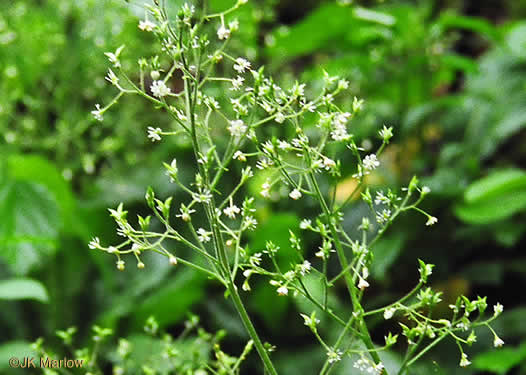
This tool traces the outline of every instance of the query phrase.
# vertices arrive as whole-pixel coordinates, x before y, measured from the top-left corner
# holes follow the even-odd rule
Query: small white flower
[[[198,240],[205,243],[210,241],[211,239],[211,232],[209,232],[202,228],[199,228],[197,231],[198,236]]]
[[[498,304],[494,305],[494,315],[495,317],[499,315],[503,312],[503,305],[499,304],[501,303],[496,303]]]
[[[120,260],[119,260],[116,262],[116,266],[118,270],[123,271],[125,269],[125,265],[124,261]]]
[[[225,215],[232,219],[235,219],[236,215],[240,213],[240,209],[235,205],[232,204],[232,202],[229,203],[231,204],[222,211],[226,214]]]
[[[309,261],[305,260],[300,266],[300,274],[303,276],[305,276],[305,274],[309,273],[311,269],[311,264]]]
[[[379,132],[380,137],[382,138],[384,142],[388,143],[388,142],[393,136],[392,127],[387,128],[385,125],[384,125],[382,129]]]
[[[380,164],[380,163],[377,159],[376,155],[374,154],[369,154],[371,155],[367,155],[363,160],[363,165],[365,170],[371,171],[377,168]]]
[[[231,79],[232,86],[231,90],[235,91],[239,90],[242,86],[244,81],[244,78],[240,76],[236,76],[238,77],[232,80]]]
[[[462,367],[466,367],[470,365],[471,363],[468,359],[467,355],[464,353],[462,353],[460,362],[460,366]]]
[[[100,246],[100,239],[98,237],[94,237],[90,242],[88,245],[89,248],[93,250],[94,249],[98,249]]]
[[[246,155],[242,152],[238,150],[234,153],[233,158],[238,160],[244,162],[247,160],[246,157]]]
[[[311,228],[312,224],[312,221],[309,219],[305,219],[300,222],[300,229],[304,229],[303,230]]]
[[[310,327],[314,327],[321,322],[319,321],[321,320],[314,318],[316,317],[312,317],[305,314],[300,314],[300,315],[304,320],[304,325]]]
[[[376,193],[375,202],[376,205],[384,204],[388,204],[390,203],[390,199],[381,192],[380,191]]]
[[[502,347],[504,345],[504,341],[497,336],[495,336],[494,339],[494,347],[499,348],[497,347]]]
[[[436,217],[430,216],[429,216],[427,222],[426,221],[426,226],[430,226],[436,223],[437,223],[438,219]]]
[[[384,311],[384,315],[383,313],[384,319],[388,320],[391,319],[396,311],[396,308],[392,307],[393,308],[389,308],[385,310]]]
[[[289,197],[294,200],[298,200],[300,197],[301,199],[302,193],[297,189],[295,189],[290,192]]]
[[[361,276],[359,280],[358,287],[361,291],[362,290],[368,287],[369,287],[369,283],[363,278]]]
[[[249,70],[251,66],[250,62],[243,58],[238,58],[237,57],[236,62],[233,68],[239,73],[243,73],[247,70]]]
[[[160,98],[168,95],[172,92],[170,88],[166,86],[165,82],[161,80],[156,80],[158,81],[153,81],[153,82],[150,88],[153,95],[156,97]]]
[[[119,79],[111,69],[109,69],[107,76],[104,78],[113,85],[117,85],[119,81]]]
[[[157,25],[148,20],[143,21],[142,19],[139,23],[138,28],[143,31],[151,32],[156,26]]]
[[[248,128],[247,127],[244,123],[243,120],[237,119],[239,120],[234,120],[230,122],[230,127],[229,125],[228,129],[230,133],[233,137],[240,137],[246,132]]]
[[[335,350],[331,348],[327,353],[328,361],[330,363],[334,363],[340,361],[341,359],[342,352],[339,350]]]
[[[148,133],[147,137],[151,139],[152,142],[159,141],[161,140],[161,137],[162,129],[158,128],[148,127]]]
[[[423,186],[421,192],[424,196],[425,195],[431,192],[431,189],[427,186]]]
[[[224,40],[229,38],[231,33],[230,29],[227,28],[223,25],[221,25],[217,32],[217,35],[220,40]]]
[[[169,258],[169,263],[172,265],[177,265],[178,262],[176,257],[172,255],[170,255]]]
[[[103,121],[103,112],[99,103],[95,105],[96,109],[92,111],[91,112],[91,113],[97,121]]]
[[[145,267],[145,264],[141,261],[140,260],[137,264],[137,268],[142,269],[146,268]]]
[[[288,288],[286,286],[282,286],[277,289],[277,291],[278,295],[283,296],[289,295],[288,294]]]
[[[336,166],[336,165],[335,161],[329,158],[325,157],[323,159],[323,164],[326,170],[328,170]]]
[[[285,121],[285,117],[283,113],[279,112],[275,115],[275,121],[280,124],[284,122]]]

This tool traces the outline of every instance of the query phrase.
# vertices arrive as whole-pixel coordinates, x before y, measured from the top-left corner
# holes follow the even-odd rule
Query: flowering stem
[[[381,362],[379,355],[374,351],[374,345],[366,326],[362,315],[363,311],[358,298],[356,288],[349,273],[346,273],[344,278],[350,295],[353,308],[353,310],[359,314],[358,322],[359,330],[361,334],[361,339],[369,350],[371,356],[377,365]],[[347,269],[349,264],[344,252],[336,227],[334,224],[331,213],[325,201],[313,172],[309,172],[309,176],[317,197],[327,218],[329,229],[334,240],[337,254],[342,268]],[[384,375],[388,375],[387,370]]]

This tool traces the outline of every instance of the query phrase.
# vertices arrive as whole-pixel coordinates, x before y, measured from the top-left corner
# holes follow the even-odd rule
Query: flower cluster
[[[372,342],[365,317],[377,314],[393,321],[403,315],[400,331],[409,344],[407,359],[402,366],[408,366],[425,353],[427,339],[431,347],[446,336],[454,338],[461,347],[474,341],[474,333],[462,340],[460,333],[491,322],[503,309],[496,304],[494,316],[486,320],[470,319],[476,309],[481,317],[486,307],[485,299],[470,300],[460,296],[449,319],[436,319],[424,313],[440,302],[441,294],[426,286],[434,266],[420,261],[418,285],[406,296],[382,308],[366,311],[362,302],[374,280],[370,276],[374,246],[398,216],[410,211],[424,215],[428,227],[438,220],[418,206],[431,190],[414,178],[399,192],[388,189],[372,191],[367,179],[381,170],[383,152],[393,138],[393,128],[384,126],[377,133],[377,148],[365,150],[359,146],[352,131],[355,120],[364,107],[364,100],[355,97],[347,107],[339,103],[340,98],[349,94],[349,81],[325,72],[319,92],[305,83],[281,84],[244,56],[232,56],[226,45],[240,26],[237,20],[228,18],[247,0],[238,0],[233,7],[220,13],[208,14],[188,4],[181,6],[175,20],[168,19],[166,11],[156,5],[149,7],[146,19],[139,22],[139,29],[154,34],[158,39],[160,56],[139,61],[139,82],[134,82],[121,67],[122,49],[106,54],[114,70],[109,71],[107,80],[120,91],[115,100],[103,108],[97,105],[94,115],[98,120],[124,94],[136,94],[146,99],[169,116],[176,130],[167,131],[153,126],[147,127],[147,136],[153,143],[170,136],[184,134],[192,143],[194,161],[191,181],[180,176],[176,158],[164,164],[168,178],[181,192],[177,197],[157,198],[153,190],[148,188],[145,199],[153,214],[130,221],[122,205],[110,211],[124,240],[119,245],[104,247],[97,237],[89,244],[90,248],[104,251],[116,257],[118,270],[125,270],[124,256],[134,257],[139,270],[146,267],[141,257],[148,250],[165,255],[172,265],[183,264],[204,273],[223,285],[240,315],[269,374],[276,375],[273,364],[246,311],[239,293],[251,291],[251,284],[265,277],[278,296],[309,300],[327,318],[336,322],[341,328],[340,339],[328,344],[315,314],[300,316],[327,354],[325,367],[337,365],[345,356],[359,356],[353,367],[370,374],[387,373],[377,352],[390,348],[399,336],[390,332],[385,336],[385,345],[379,348]],[[285,198],[290,206],[304,201],[312,205],[315,219],[303,219],[299,227],[318,239],[315,252],[305,247],[299,234],[287,228],[281,229],[289,233],[289,246],[295,258],[285,266],[280,262],[282,249],[270,239],[262,249],[248,249],[247,232],[257,229],[259,219],[256,208],[268,199],[277,200]],[[357,228],[361,236],[352,239],[343,221],[348,207],[359,198],[369,210]],[[335,199],[337,184],[342,178],[342,159],[355,161],[351,174],[355,188],[341,200]],[[352,311],[346,316],[332,306],[328,289],[341,286],[346,289]],[[306,285],[316,279],[324,297],[314,295]],[[187,247],[195,253],[195,258],[176,255],[177,247]],[[143,80],[145,70],[149,70],[153,82],[147,88]],[[504,342],[495,334],[495,347],[501,346]],[[257,180],[260,192],[250,195]],[[462,351],[462,366],[470,363]],[[163,231],[152,230],[152,220]],[[340,266],[336,273],[329,262]],[[357,343],[349,348],[342,341]]]

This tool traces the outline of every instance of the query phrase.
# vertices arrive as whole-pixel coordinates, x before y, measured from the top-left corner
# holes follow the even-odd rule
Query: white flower
[[[460,366],[462,367],[466,367],[470,365],[471,363],[468,359],[467,355],[464,353],[462,353],[460,362]]]
[[[394,308],[389,308],[385,310],[384,311],[384,315],[383,313],[384,319],[388,320],[391,319],[396,311],[396,308],[392,307]]]
[[[235,205],[232,204],[232,202],[230,202],[230,206],[226,207],[223,211],[225,214],[227,216],[232,219],[235,219],[236,215],[240,213],[240,209]]]
[[[495,317],[499,315],[503,312],[503,305],[499,304],[501,303],[496,303],[498,304],[494,305],[494,315]]]
[[[312,224],[312,221],[309,219],[303,219],[300,223],[300,229],[306,230],[307,229],[311,228]]]
[[[431,192],[431,189],[427,186],[423,186],[421,192],[424,196],[425,195]]]
[[[159,128],[148,127],[148,133],[147,137],[151,139],[152,142],[159,141],[161,140],[161,136],[162,130],[163,129]]]
[[[116,266],[118,270],[123,271],[125,269],[125,265],[124,261],[120,260],[119,260],[116,262]]]
[[[504,345],[504,341],[500,338],[497,336],[495,336],[494,339],[494,347],[499,348],[497,347],[502,347]]]
[[[288,150],[292,147],[291,146],[287,141],[279,140],[277,141],[278,145],[278,148],[282,150]]]
[[[211,239],[211,232],[209,232],[202,228],[199,228],[197,231],[198,236],[198,240],[205,243],[210,241]]]
[[[374,154],[370,154],[365,157],[363,161],[363,165],[365,170],[371,171],[377,168],[380,164],[380,163],[377,159],[376,155]]]
[[[329,158],[325,157],[323,159],[323,163],[326,170],[328,170],[336,166],[336,165],[335,161]]]
[[[380,137],[382,138],[384,142],[388,143],[388,142],[393,136],[392,127],[387,128],[385,125],[384,125],[382,129],[379,132]]]
[[[236,91],[240,89],[243,84],[244,80],[244,78],[240,76],[238,76],[238,77],[232,80],[231,79],[232,86],[231,90]]]
[[[226,26],[222,25],[221,26],[217,31],[217,35],[220,40],[224,40],[229,38],[231,33],[230,29],[224,27]]]
[[[176,257],[172,255],[170,255],[169,258],[169,263],[172,265],[177,265],[178,262]]]
[[[247,127],[242,120],[238,119],[239,120],[234,120],[230,122],[230,127],[229,125],[228,129],[230,133],[233,137],[240,137],[246,132],[247,128]]]
[[[349,87],[349,83],[348,81],[344,79],[340,79],[338,82],[338,89],[343,90],[347,89]]]
[[[87,246],[91,249],[96,249],[100,247],[100,239],[98,237],[94,237]]]
[[[250,62],[243,58],[238,58],[237,57],[236,62],[233,68],[239,73],[244,73],[248,68],[249,70],[251,66]]]
[[[283,296],[289,295],[288,294],[288,288],[286,286],[282,286],[277,289],[277,291],[278,295]]]
[[[270,193],[269,193],[271,186],[269,182],[267,180],[266,182],[262,184],[262,189],[260,193],[263,197],[268,198],[270,198]]]
[[[358,287],[361,291],[362,290],[368,287],[369,287],[369,283],[363,278],[361,276],[359,280]]]
[[[381,374],[384,368],[384,367],[383,363],[374,364],[373,362],[362,357],[362,358],[358,360],[354,363],[353,367],[358,369],[369,374],[377,375]]]
[[[91,113],[97,121],[103,121],[103,112],[99,103],[95,105],[96,109],[92,111],[91,112]]]
[[[303,276],[308,273],[310,272],[311,268],[311,264],[309,261],[305,260],[300,266],[300,274]]]
[[[281,124],[282,123],[285,121],[285,117],[283,113],[279,112],[275,115],[275,120],[276,122]]]
[[[107,81],[111,83],[111,84],[116,86],[118,83],[119,79],[111,69],[110,68],[107,75],[105,78]]]
[[[328,361],[330,363],[332,363],[340,361],[341,359],[342,352],[339,350],[335,350],[331,348],[332,349],[329,349],[327,353]]]
[[[315,318],[313,313],[312,317],[305,314],[300,314],[300,315],[304,320],[304,325],[310,327],[315,327],[319,322],[320,324],[320,320]]]
[[[430,216],[429,216],[427,222],[426,221],[426,226],[430,226],[436,223],[437,223],[438,219],[436,217]]]
[[[332,138],[336,141],[342,141],[349,140],[350,136],[347,131],[346,124],[350,117],[350,113],[346,112],[344,113],[340,113],[335,116],[333,120],[333,129],[331,133]]]
[[[115,52],[115,53],[110,52],[106,52],[104,53],[107,57],[109,61],[114,65],[112,66],[117,68],[121,66],[121,64],[119,58],[120,54],[124,48],[124,45],[121,45]]]
[[[138,28],[143,31],[151,32],[156,26],[157,25],[148,20],[143,21],[142,19],[139,23]]]
[[[172,92],[170,88],[166,86],[165,82],[161,80],[156,80],[158,81],[153,81],[153,82],[150,88],[153,95],[156,97],[160,98],[168,95]]]
[[[376,205],[384,204],[388,204],[390,203],[390,199],[383,194],[383,192],[380,192],[380,191],[376,193],[375,202]]]
[[[302,194],[298,189],[295,189],[290,192],[289,197],[293,199],[294,200],[299,200],[297,199],[301,198]]]
[[[233,158],[238,160],[244,162],[247,160],[245,154],[239,150],[234,153]]]

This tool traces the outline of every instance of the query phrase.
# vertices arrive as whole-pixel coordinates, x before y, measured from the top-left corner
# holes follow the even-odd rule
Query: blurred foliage
[[[232,47],[256,65],[263,64],[285,87],[298,78],[319,88],[323,70],[350,80],[351,95],[337,103],[343,108],[352,106],[353,95],[366,99],[365,113],[352,121],[355,138],[365,149],[372,147],[374,133],[385,124],[394,126],[396,139],[383,155],[382,167],[367,183],[396,189],[417,173],[432,190],[427,209],[440,219],[432,229],[416,225],[414,216],[399,223],[374,247],[377,260],[372,271],[374,301],[379,305],[391,295],[402,295],[415,279],[413,259],[417,257],[437,264],[436,284],[445,292],[445,305],[459,293],[484,294],[506,306],[499,329],[508,347],[486,353],[480,352],[494,338],[482,335],[472,349],[477,355],[466,375],[481,370],[503,375],[526,364],[526,330],[523,323],[526,313],[522,292],[526,283],[526,259],[521,251],[525,243],[526,209],[526,20],[526,5],[521,1],[499,1],[499,20],[491,11],[491,1],[359,1],[342,6],[345,1],[252,1],[237,15],[242,27]],[[174,270],[157,257],[147,258],[147,270],[117,273],[108,258],[90,253],[86,245],[94,232],[111,241],[114,231],[105,209],[122,201],[139,214],[146,209],[140,202],[148,185],[154,185],[161,195],[177,193],[163,174],[161,163],[175,156],[180,160],[191,159],[186,139],[171,139],[153,149],[146,137],[146,126],[170,123],[139,100],[127,99],[105,116],[104,122],[96,122],[90,113],[95,104],[112,100],[104,79],[108,65],[103,52],[115,50],[122,42],[132,46],[123,60],[129,66],[150,53],[151,37],[137,31],[137,22],[145,13],[135,1],[98,1],[20,0],[0,3],[0,239],[0,331],[0,369],[15,353],[26,353],[28,343],[40,336],[53,338],[55,330],[77,325],[80,344],[89,343],[91,324],[98,323],[149,347],[139,330],[147,317],[155,314],[161,327],[177,331],[190,308],[200,313],[211,329],[226,328],[231,334],[226,344],[238,351],[246,337],[221,294],[201,276],[188,269]],[[298,328],[298,312],[313,308],[280,300],[255,281],[248,305],[279,350],[276,355],[281,371],[289,375],[308,373],[312,361],[322,361],[324,353],[303,343],[306,332]],[[263,248],[268,237],[282,248],[284,264],[289,263],[288,234],[279,229],[298,225],[300,218],[290,213],[286,202],[258,207],[258,219],[262,224],[248,244],[253,251]],[[459,374],[457,353],[439,346],[413,373]],[[348,210],[348,231],[354,232],[365,209],[356,204]],[[353,190],[352,168],[343,164],[342,191]],[[226,9],[233,1],[211,0],[212,9]],[[302,240],[315,250],[319,245],[306,235]],[[385,322],[378,322],[377,340],[381,341]],[[383,361],[396,364],[400,359],[394,353]],[[194,173],[178,163],[182,176]],[[302,213],[308,218],[310,206],[306,202]],[[350,309],[343,299],[337,305],[342,309]],[[341,371],[351,371],[352,364],[344,364]],[[479,14],[468,11],[478,6]]]

